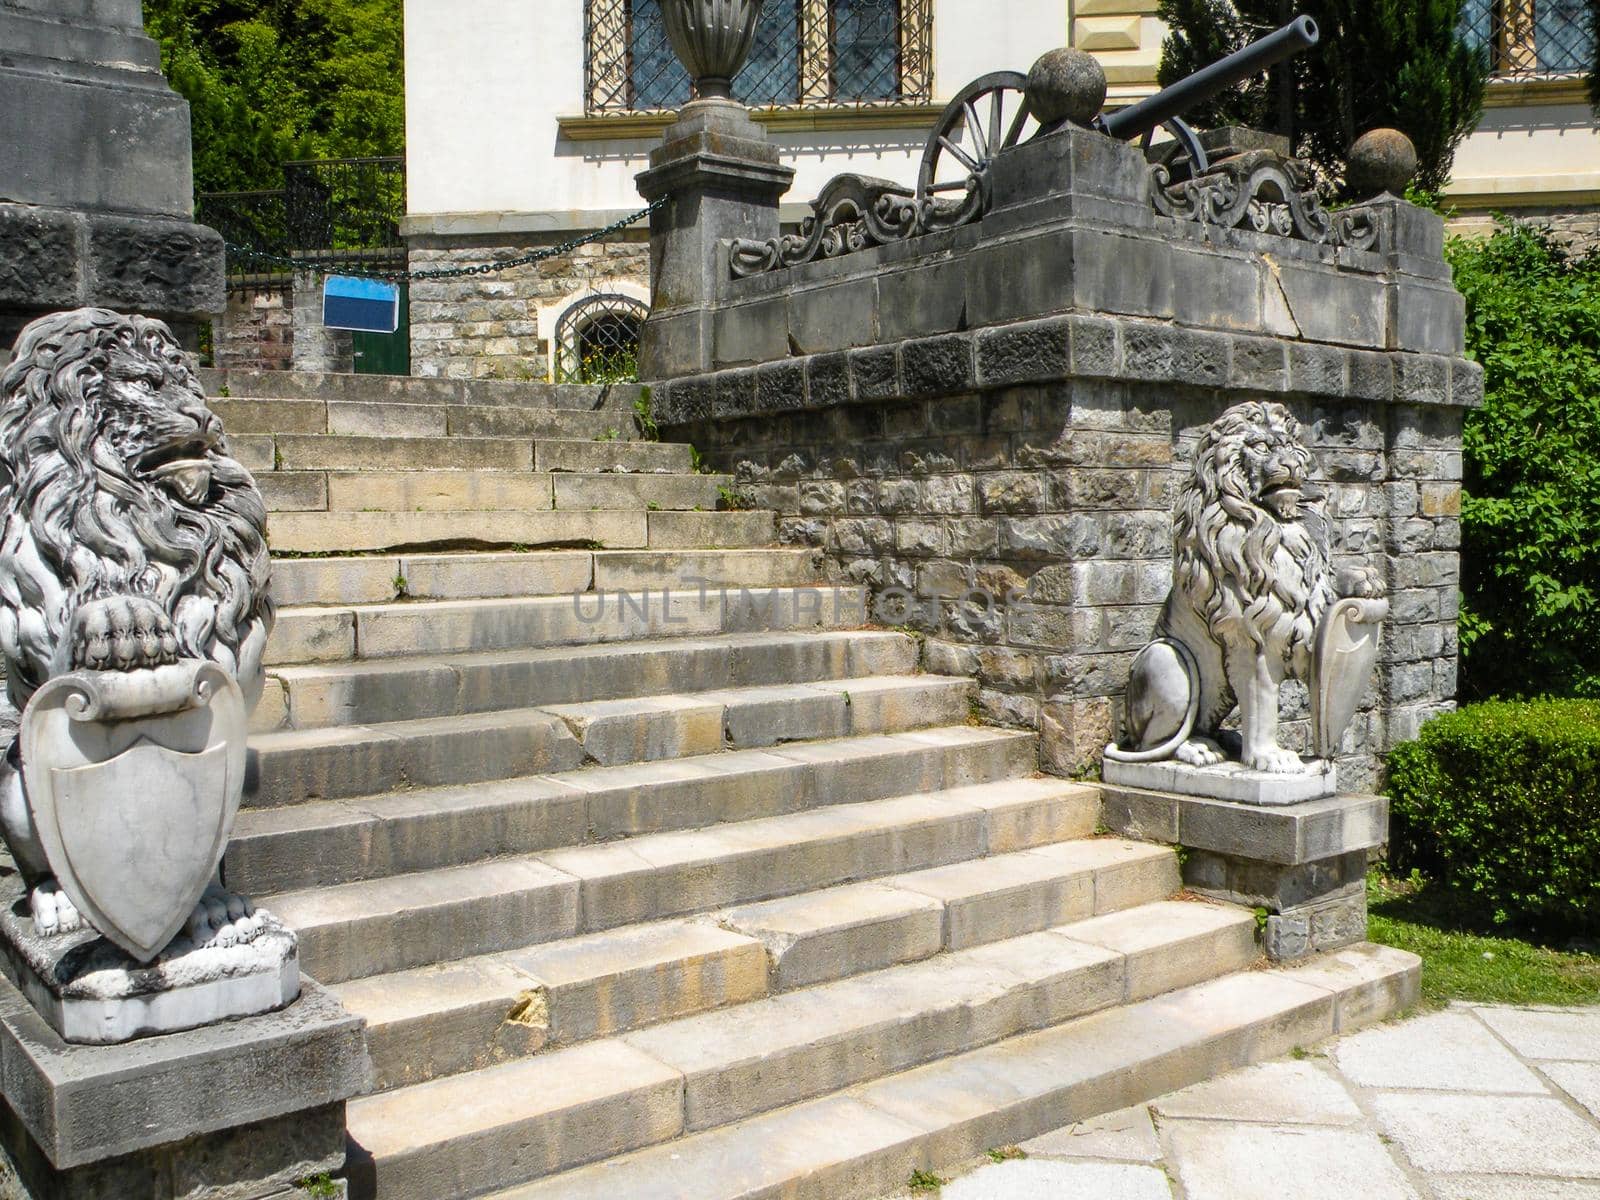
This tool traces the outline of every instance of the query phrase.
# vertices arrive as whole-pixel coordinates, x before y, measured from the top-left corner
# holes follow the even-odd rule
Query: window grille
[[[619,382],[636,379],[640,332],[649,311],[646,304],[632,297],[619,294],[600,294],[584,298],[566,310],[557,323],[553,340],[555,381],[559,383],[596,383]]]
[[[732,83],[735,97],[756,108],[810,108],[843,105],[927,104],[932,96],[931,0],[765,0],[749,60]],[[590,114],[657,111],[678,108],[690,98],[690,80],[670,47],[662,21],[660,0],[586,0],[586,105]]]
[[[1470,44],[1483,48],[1489,56],[1491,75],[1497,78],[1532,78],[1578,75],[1587,70],[1593,58],[1596,31],[1591,26],[1586,0],[1468,0],[1463,13],[1463,35]]]

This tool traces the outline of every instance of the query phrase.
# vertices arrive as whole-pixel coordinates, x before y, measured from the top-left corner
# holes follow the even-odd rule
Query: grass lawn
[[[1422,993],[1424,1004],[1438,1007],[1454,1000],[1525,1004],[1568,1005],[1600,1003],[1600,946],[1581,949],[1569,942],[1549,945],[1481,932],[1485,926],[1458,897],[1423,882],[1394,879],[1375,870],[1368,878],[1369,940],[1417,953],[1423,960]]]

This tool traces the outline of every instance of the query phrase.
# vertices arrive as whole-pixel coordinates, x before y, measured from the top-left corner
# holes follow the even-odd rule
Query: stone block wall
[[[268,370],[289,370],[293,368],[294,334],[294,314],[292,292],[284,287],[254,292],[232,292],[228,294],[226,311],[213,323],[213,360],[216,367]]]
[[[539,311],[562,298],[602,290],[619,281],[649,287],[649,244],[642,230],[580,247],[530,265],[486,275],[414,282],[411,289],[412,373],[424,377],[541,380],[548,378],[551,330],[540,328]],[[506,235],[414,236],[408,239],[410,267],[415,270],[480,264],[519,257],[541,247],[565,244],[574,235],[518,235],[513,242]]]
[[[1518,221],[1537,226],[1548,226],[1557,238],[1569,246],[1576,255],[1600,249],[1600,205],[1563,205],[1520,207],[1509,211]],[[1452,233],[1469,236],[1489,236],[1495,229],[1495,218],[1493,213],[1475,213],[1453,216],[1448,224]]]
[[[1098,316],[1064,316],[672,382],[656,401],[665,416],[685,423],[672,434],[689,438],[720,469],[734,471],[754,503],[779,511],[784,541],[826,549],[841,578],[871,587],[882,623],[907,625],[924,635],[929,670],[976,675],[984,718],[1042,731],[1044,767],[1067,775],[1091,767],[1118,731],[1129,663],[1149,638],[1171,582],[1171,503],[1200,433],[1226,407],[1250,396],[1282,401],[1296,414],[1325,481],[1337,559],[1376,561],[1394,599],[1379,672],[1347,737],[1343,784],[1356,789],[1374,784],[1380,753],[1453,703],[1455,682],[1462,408],[1479,397],[1482,380],[1474,365],[1434,356],[1393,356]],[[1285,744],[1308,749],[1308,709],[1304,691],[1287,693]],[[826,395],[840,402],[824,408],[805,407]]]

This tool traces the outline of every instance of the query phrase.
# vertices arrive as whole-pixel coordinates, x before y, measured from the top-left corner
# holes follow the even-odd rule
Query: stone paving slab
[[[945,1200],[1352,1200],[1600,1200],[1600,1007],[1562,1009],[1458,1004],[1446,1010],[1380,1025],[1321,1048],[1241,1070],[1134,1107],[1079,1121],[1027,1141],[1015,1149],[1026,1157],[979,1165],[937,1192]]]

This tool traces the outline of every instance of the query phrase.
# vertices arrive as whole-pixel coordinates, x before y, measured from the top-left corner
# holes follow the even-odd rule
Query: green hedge
[[[1389,755],[1389,794],[1392,802],[1391,863],[1402,871],[1414,869],[1471,900],[1491,921],[1543,932],[1586,932],[1600,929],[1600,702],[1573,700],[1480,703],[1437,718],[1423,727],[1417,740],[1397,746]]]
[[[1486,403],[1467,418],[1464,440],[1465,490],[1462,514],[1461,696],[1465,699],[1505,699],[1546,695],[1600,697],[1600,249],[1574,258],[1545,230],[1502,221],[1492,238],[1451,239],[1446,252],[1467,305],[1467,348],[1485,368]]]

